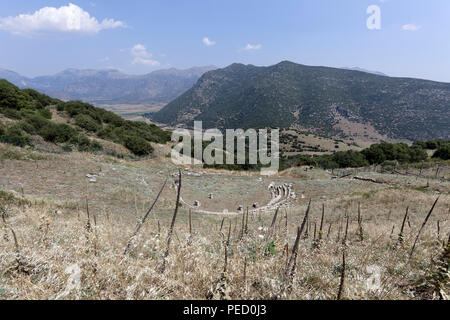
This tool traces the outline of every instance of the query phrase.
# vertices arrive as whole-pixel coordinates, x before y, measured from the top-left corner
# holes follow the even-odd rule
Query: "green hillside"
[[[211,71],[203,75],[194,87],[173,101],[156,114],[147,115],[156,121],[173,125],[180,124],[192,126],[194,120],[203,120],[204,127],[233,128],[266,127],[285,127],[298,126],[321,134],[346,136],[339,124],[344,121],[351,124],[366,124],[372,126],[377,132],[390,138],[416,140],[422,140],[439,138],[448,139],[450,135],[450,84],[410,78],[395,78],[350,70],[322,67],[312,67],[285,61],[271,67],[258,67],[250,65],[234,64],[226,68]]]
[[[156,126],[140,122],[127,121],[112,112],[78,101],[63,102],[59,100],[51,98],[32,89],[21,89],[5,80],[0,80],[0,114],[6,119],[5,123],[0,122],[0,142],[21,146],[32,145],[32,135],[41,136],[45,141],[63,146],[67,150],[74,148],[87,151],[94,151],[102,149],[101,144],[93,138],[106,140],[122,145],[134,154],[140,156],[149,154],[154,150],[149,142],[164,143],[170,140],[170,133],[162,130]],[[53,121],[51,108],[55,109],[61,121]]]

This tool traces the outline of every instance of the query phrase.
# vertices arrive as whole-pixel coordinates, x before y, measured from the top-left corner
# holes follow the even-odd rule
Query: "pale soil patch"
[[[382,141],[389,142],[403,142],[408,143],[411,141],[405,140],[392,139],[387,136],[382,134],[376,130],[374,126],[369,123],[360,123],[352,121],[344,117],[334,110],[334,119],[338,122],[334,127],[343,131],[346,136],[350,137],[362,147],[365,148],[369,147],[372,143],[378,143]]]
[[[304,150],[303,152],[293,152],[289,151],[292,147],[292,143],[284,144],[280,144],[280,149],[283,150],[284,154],[288,156],[302,154],[313,155],[317,155],[330,154],[337,151],[357,150],[358,151],[363,149],[359,147],[354,145],[348,145],[354,142],[347,139],[340,141],[338,141],[335,139],[318,136],[312,133],[308,134],[301,133],[301,131],[291,129],[287,130],[282,130],[279,135],[288,134],[295,136],[297,141],[305,142],[301,145],[306,148],[316,147],[325,151],[321,152],[317,152],[308,150]],[[340,148],[336,148],[337,145]]]

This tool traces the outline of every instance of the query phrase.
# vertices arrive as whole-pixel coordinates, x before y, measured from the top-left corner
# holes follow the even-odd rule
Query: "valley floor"
[[[196,168],[182,168],[181,202],[168,252],[167,239],[176,201],[177,167],[164,157],[131,162],[106,156],[86,153],[49,153],[29,151],[0,144],[0,208],[3,219],[0,243],[0,299],[327,299],[444,299],[450,294],[448,273],[450,217],[450,168],[442,167],[436,175],[436,168],[415,172],[380,173],[369,170],[330,172],[318,169],[292,168],[273,177],[261,177],[257,174],[219,171]],[[284,206],[275,214],[275,207],[265,207],[273,199],[269,185],[291,187],[292,194],[283,194]],[[128,254],[123,253],[139,221],[153,202],[167,177],[168,182],[146,223],[130,243]],[[294,251],[298,228],[302,223],[310,199],[309,217]],[[438,201],[425,225],[411,254],[416,237],[437,197]],[[253,210],[252,203],[267,210]],[[243,206],[244,214],[236,209]],[[193,206],[197,200],[201,207]]]

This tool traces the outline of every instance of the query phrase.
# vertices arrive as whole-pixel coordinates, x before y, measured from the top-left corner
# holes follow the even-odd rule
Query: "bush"
[[[450,144],[446,144],[448,145],[445,145],[436,150],[434,154],[433,153],[433,158],[439,158],[443,160],[450,160]]]
[[[65,106],[64,102],[59,102],[56,106],[57,111],[61,112],[65,110]]]
[[[12,119],[17,120],[21,119],[22,116],[21,116],[20,112],[14,109],[10,108],[6,108],[2,110],[2,113],[8,118]]]
[[[381,165],[384,170],[391,171],[395,169],[397,167],[398,163],[397,161],[389,160],[385,160]]]
[[[125,147],[130,150],[133,154],[141,156],[150,154],[153,150],[152,146],[144,139],[140,137],[136,136],[129,136],[125,137]]]
[[[333,161],[341,168],[352,167],[361,167],[365,166],[369,164],[365,157],[362,153],[351,150],[344,152],[339,152],[335,153],[333,157]]]
[[[114,132],[115,127],[108,125],[107,127],[102,129],[97,132],[97,136],[102,139],[107,140],[118,142],[119,142],[120,138],[119,140],[118,137]]]
[[[33,100],[33,97],[19,89],[18,87],[9,82],[5,80],[0,80],[0,105],[2,108],[19,110],[23,108],[30,108],[34,109],[38,105],[37,101]]]
[[[19,103],[19,95],[20,91],[19,88],[5,80],[0,80],[0,105],[4,108],[19,109],[18,105]]]
[[[426,142],[422,141],[415,141],[412,146],[414,147],[418,147],[423,149],[427,149],[427,147]]]
[[[97,132],[101,127],[93,118],[88,115],[84,115],[80,114],[75,117],[75,124],[80,127],[88,131],[93,132]]]
[[[26,94],[36,101],[38,105],[38,108],[42,108],[50,105],[57,102],[57,99],[54,99],[44,94],[42,94],[37,91],[33,89],[23,89],[22,92]]]
[[[40,115],[46,119],[52,119],[52,112],[50,110],[43,108],[45,109],[39,109],[38,111],[39,115]]]
[[[384,162],[380,165],[383,167],[395,167],[399,164],[398,163],[397,161],[388,160]]]
[[[339,164],[335,162],[331,156],[320,156],[318,157],[314,157],[315,161],[315,165],[316,165],[324,169],[334,169],[339,167]]]
[[[67,142],[72,140],[76,137],[77,133],[73,128],[66,124],[56,124],[50,123],[38,131],[39,135],[43,137],[45,141],[56,143],[62,143]]]
[[[119,127],[125,124],[126,122],[123,118],[119,116],[114,113],[103,109],[98,109],[100,110],[99,113],[103,122],[109,124],[110,124],[116,127]]]
[[[79,101],[70,101],[65,103],[64,104],[64,110],[71,116],[69,117],[74,117],[78,115],[87,115],[91,117],[93,119],[99,124],[101,124],[101,118],[99,115],[99,111],[100,109],[93,106],[89,104]]]
[[[42,128],[51,124],[51,122],[40,115],[38,114],[34,114],[29,116],[25,119],[33,128],[34,128],[36,132],[42,129]]]
[[[19,114],[21,119],[25,119],[32,116],[36,114],[36,111],[32,109],[27,108],[23,108],[17,113]]]
[[[428,156],[427,152],[423,149],[419,147],[413,147],[409,149],[409,153],[410,157],[409,162],[418,162],[426,160],[428,157]]]
[[[59,134],[59,132],[54,124],[50,123],[39,129],[38,134],[46,141],[56,143],[57,138]]]
[[[432,150],[436,150],[439,146],[438,141],[434,140],[429,140],[431,141],[426,141],[425,144],[427,149]]]
[[[103,147],[98,141],[94,140],[91,142],[90,149],[90,150],[95,151],[99,151],[103,150]]]
[[[87,151],[89,148],[91,144],[91,143],[90,139],[83,135],[81,135],[77,137],[71,141],[75,143],[74,144],[78,145],[78,149],[81,151]]]
[[[16,146],[23,147],[27,145],[31,145],[31,138],[24,133],[18,126],[13,126],[9,128],[8,128],[4,134],[0,138],[2,142]]]
[[[36,134],[36,130],[29,122],[22,120],[18,122],[17,121],[16,126],[17,126],[25,132],[31,135],[32,135]]]
[[[402,163],[423,161],[423,160],[427,159],[427,153],[416,143],[412,148],[403,143],[392,144],[390,143],[373,144],[368,148],[363,150],[362,153],[371,164],[380,164],[387,160],[396,160]]]

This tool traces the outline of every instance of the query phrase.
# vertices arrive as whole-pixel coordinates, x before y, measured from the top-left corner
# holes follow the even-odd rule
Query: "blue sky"
[[[52,74],[68,68],[116,68],[128,73],[139,74],[170,67],[187,68],[194,66],[215,65],[221,68],[235,62],[258,65],[270,65],[286,60],[309,65],[319,65],[339,67],[359,67],[384,72],[393,76],[415,77],[450,82],[450,0],[238,0],[177,0],[85,0],[81,1],[1,0],[0,5],[0,68],[10,69],[28,76]],[[366,12],[369,5],[378,5],[381,11],[381,30],[369,30],[365,24],[369,16]]]

